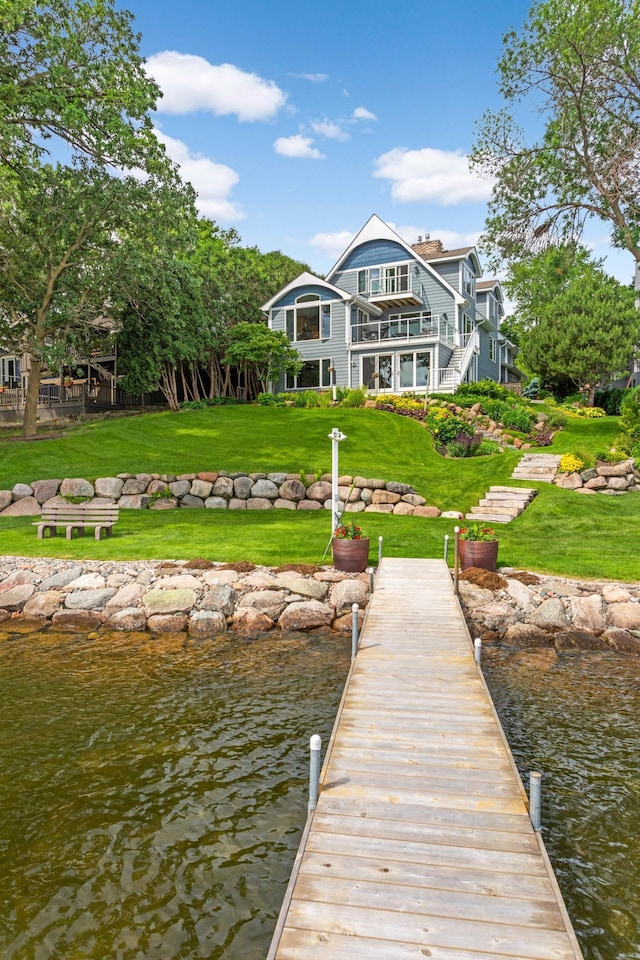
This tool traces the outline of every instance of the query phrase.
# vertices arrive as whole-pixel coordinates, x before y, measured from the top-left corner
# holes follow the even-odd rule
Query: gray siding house
[[[363,387],[375,393],[428,392],[452,393],[460,383],[483,379],[506,380],[502,360],[500,321],[503,314],[502,297],[497,281],[477,282],[482,270],[474,247],[445,251],[440,240],[426,240],[410,245],[374,214],[350,244],[324,280],[305,271],[263,306],[270,328],[284,332],[305,361],[299,374],[273,385],[276,391],[317,388],[326,389],[332,386]]]

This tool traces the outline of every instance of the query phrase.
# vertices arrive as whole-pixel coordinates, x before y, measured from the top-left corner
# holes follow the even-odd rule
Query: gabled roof
[[[488,290],[492,290],[496,288],[501,288],[500,281],[496,279],[492,279],[490,280],[476,281],[476,289],[483,291]]]
[[[429,262],[444,262],[454,260],[460,260],[467,257],[474,261],[477,275],[481,275],[482,269],[475,245],[451,250],[444,250],[441,252],[425,255],[424,259]]]
[[[303,287],[311,285],[316,286],[321,286],[332,292],[336,297],[344,302],[352,301],[358,304],[369,312],[379,316],[382,311],[378,308],[370,303],[365,299],[357,295],[351,294],[308,271],[304,271],[286,286],[278,291],[270,300],[261,307],[262,312],[268,312],[274,304],[289,292],[299,287]]]
[[[465,302],[465,298],[439,274],[430,265],[427,259],[422,257],[398,234],[386,223],[375,214],[370,217],[368,221],[354,238],[327,275],[330,279],[338,271],[346,259],[355,248],[368,241],[386,239],[401,245],[413,259],[422,264],[427,271],[454,296],[455,302],[460,305]]]

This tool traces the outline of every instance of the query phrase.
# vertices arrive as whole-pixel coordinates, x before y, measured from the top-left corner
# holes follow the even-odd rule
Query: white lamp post
[[[333,428],[332,432],[328,436],[332,443],[332,536],[336,529],[340,518],[338,484],[338,443],[348,438],[337,428]]]

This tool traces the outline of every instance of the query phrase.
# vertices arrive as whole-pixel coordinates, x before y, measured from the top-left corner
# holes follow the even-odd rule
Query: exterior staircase
[[[558,455],[534,453],[525,453],[512,473],[512,479],[544,482],[549,483],[553,483],[557,472],[561,457]]]
[[[515,517],[519,516],[537,494],[538,490],[519,487],[492,486],[476,507],[466,515],[465,519],[475,521],[491,523],[508,523]]]

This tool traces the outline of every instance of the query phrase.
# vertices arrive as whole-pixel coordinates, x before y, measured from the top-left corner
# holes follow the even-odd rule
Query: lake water
[[[504,728],[528,790],[528,772],[533,769],[543,772],[543,836],[586,960],[637,960],[640,956],[640,660],[615,654],[488,648],[483,651],[483,668]]]
[[[252,641],[235,638],[191,645],[136,635],[91,640],[45,634],[0,641],[0,951],[3,960],[144,960],[223,957],[227,960],[264,960],[306,816],[309,736],[318,732],[326,743],[336,713],[350,659],[351,637],[270,637]]]
[[[89,639],[44,633],[0,641],[0,956],[5,960],[165,960],[208,958],[261,960],[265,958],[306,815],[309,736],[314,732],[328,739],[349,664],[350,637],[271,636],[252,641],[232,637],[193,645],[134,634]],[[527,651],[496,647],[483,650],[483,668],[521,771],[542,770],[544,837],[587,960],[640,959],[640,661],[611,654]]]

